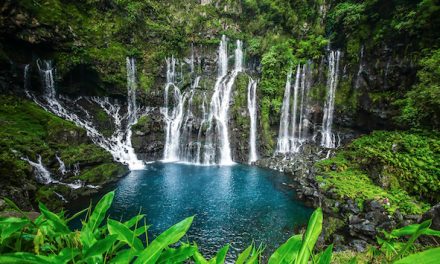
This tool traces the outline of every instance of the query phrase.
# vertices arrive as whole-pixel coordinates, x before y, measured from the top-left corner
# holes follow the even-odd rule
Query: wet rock
[[[368,245],[366,241],[362,240],[354,239],[356,240],[352,240],[349,244],[351,248],[352,248],[357,252],[364,252],[366,250],[367,246]]]
[[[436,205],[432,207],[432,208],[422,215],[420,222],[430,219],[432,220],[432,223],[430,228],[437,230],[440,230],[440,203]]]
[[[360,223],[351,225],[349,225],[350,233],[350,235],[357,237],[358,236],[366,236],[372,239],[374,239],[377,233],[376,228],[374,224],[367,220],[365,220]]]

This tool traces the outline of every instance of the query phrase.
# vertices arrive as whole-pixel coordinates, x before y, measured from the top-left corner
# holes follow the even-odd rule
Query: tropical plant
[[[391,263],[395,261],[398,263],[412,263],[411,260],[415,258],[412,255],[408,256],[408,252],[412,252],[416,250],[415,246],[415,242],[420,236],[425,235],[435,236],[440,237],[440,231],[430,229],[432,221],[431,220],[427,220],[419,224],[413,224],[394,230],[389,233],[384,231],[384,238],[377,237],[377,241],[380,247],[376,248],[372,248],[372,255],[375,257],[379,257],[383,258],[385,262]],[[422,254],[417,254],[419,259],[424,259],[426,262],[421,263],[430,263],[430,258],[437,261],[440,253],[438,247],[437,250],[429,250]],[[403,241],[401,237],[409,237],[408,241]],[[432,257],[437,254],[436,258]]]
[[[187,218],[168,229],[149,243],[147,231],[149,227],[145,222],[144,215],[138,215],[125,222],[120,222],[107,217],[107,212],[111,205],[114,197],[114,192],[109,192],[96,205],[93,212],[90,207],[68,218],[64,212],[54,213],[47,209],[43,203],[39,204],[41,215],[33,221],[11,201],[6,199],[7,203],[23,217],[16,217],[0,218],[0,263],[182,263],[190,259],[200,264],[209,263],[224,263],[230,245],[223,246],[214,257],[208,260],[198,251],[198,246],[194,243],[181,243],[176,247],[171,246],[180,241],[190,227],[194,217]],[[312,216],[303,239],[301,235],[293,236],[270,257],[270,263],[308,263],[315,244],[321,231],[323,218],[321,209],[317,209]],[[252,244],[239,255],[235,263],[260,263],[263,249]],[[72,231],[67,223],[84,214],[85,214],[81,229]],[[322,263],[329,263],[331,255],[331,247],[323,253],[314,257]],[[146,239],[142,240],[143,235]]]
[[[9,206],[17,211],[23,217],[14,217],[0,218],[0,263],[115,263],[184,263],[192,260],[197,264],[220,264],[225,262],[229,244],[221,248],[215,256],[208,260],[199,252],[197,244],[181,242],[176,246],[191,226],[194,217],[189,217],[171,227],[149,243],[147,232],[150,226],[146,225],[144,215],[138,215],[125,222],[116,221],[107,217],[107,212],[111,205],[114,197],[114,192],[109,192],[98,202],[93,211],[91,207],[77,213],[68,219],[64,212],[54,213],[47,209],[43,203],[38,204],[41,214],[33,221],[11,201],[5,198]],[[331,245],[322,252],[314,253],[314,247],[322,230],[323,214],[321,208],[317,208],[311,217],[304,235],[294,235],[274,252],[268,260],[269,264],[304,264],[311,263],[327,264],[331,262],[333,246]],[[403,258],[418,237],[423,234],[438,236],[440,232],[428,228],[432,222],[428,221],[418,225],[413,225],[396,230],[387,235],[390,239],[398,238],[405,235],[411,235],[410,239],[392,259],[393,261],[402,258],[395,263],[411,263],[415,258],[424,263],[434,263],[429,261],[438,258],[440,248],[432,249]],[[253,243],[239,254],[235,263],[240,264],[247,264],[260,263],[262,260],[263,246],[257,247]],[[85,213],[81,229],[72,231],[67,224]],[[394,243],[387,240],[388,244]]]

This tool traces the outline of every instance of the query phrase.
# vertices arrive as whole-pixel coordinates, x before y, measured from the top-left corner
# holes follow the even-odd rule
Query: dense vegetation
[[[258,78],[259,143],[262,156],[273,155],[287,73],[299,63],[313,62],[314,88],[312,99],[325,98],[325,71],[319,69],[325,62],[327,49],[343,51],[340,83],[336,92],[336,126],[345,126],[368,133],[337,151],[335,157],[316,163],[317,181],[321,190],[334,193],[339,199],[354,199],[360,209],[370,200],[387,201],[384,205],[389,213],[422,214],[431,206],[439,202],[440,114],[440,3],[434,0],[368,0],[298,1],[276,0],[218,0],[206,5],[200,5],[200,1],[160,0],[80,0],[76,1],[54,0],[5,0],[0,9],[0,91],[15,95],[0,97],[0,172],[1,196],[10,198],[29,209],[36,209],[36,204],[25,204],[30,200],[45,201],[51,207],[58,207],[62,204],[53,191],[69,193],[68,187],[60,185],[42,186],[35,181],[29,164],[20,158],[27,157],[35,161],[39,154],[52,172],[57,171],[56,154],[68,165],[82,164],[80,174],[67,176],[69,182],[78,179],[94,184],[106,183],[124,172],[124,168],[112,162],[111,156],[91,143],[83,130],[46,112],[34,104],[17,97],[21,88],[21,66],[41,58],[53,59],[56,65],[59,90],[68,94],[126,96],[125,56],[137,58],[140,100],[148,101],[160,92],[164,59],[169,56],[183,57],[189,54],[191,46],[202,46],[214,54],[220,35],[244,40],[247,60],[256,62],[253,72]],[[65,227],[68,220],[63,214],[52,214],[40,205],[43,215],[37,220],[1,219],[1,253],[16,251],[31,252],[36,254],[18,253],[6,257],[9,262],[20,256],[35,262],[56,260],[113,261],[116,253],[131,254],[129,248],[141,249],[137,237],[148,228],[136,226],[141,216],[128,223],[118,223],[110,220],[99,229],[89,230],[91,213],[81,232],[72,232]],[[387,251],[384,261],[393,261],[404,255],[400,250],[408,251],[395,234],[410,234],[399,231],[379,240],[382,251]],[[232,111],[241,128],[247,130],[248,122],[241,117],[240,105],[245,103],[246,77],[240,76],[237,83],[239,93]],[[169,248],[167,243],[161,256],[181,255],[204,263],[195,244],[183,244],[179,249]],[[253,246],[243,255],[258,259],[262,249]],[[300,238],[296,237],[279,249],[298,246]],[[177,242],[189,227],[191,220],[185,220],[179,238],[170,241]],[[145,127],[150,120],[144,116],[136,127]],[[111,224],[124,229],[125,235],[116,234]],[[98,112],[98,122],[105,123],[107,115]],[[94,252],[93,242],[107,250]],[[217,256],[220,261],[227,252],[225,247]],[[61,239],[54,239],[58,232],[64,232]],[[124,238],[128,229],[133,240]],[[413,229],[422,229],[427,228],[425,223]],[[25,192],[13,186],[24,186]],[[70,253],[65,247],[76,249]]]
[[[411,214],[421,214],[427,209],[427,204],[419,201],[422,200],[434,203],[439,200],[439,170],[438,166],[439,154],[439,139],[437,133],[419,132],[415,133],[405,132],[391,132],[377,131],[372,134],[355,140],[343,150],[339,151],[336,157],[318,162],[320,170],[318,181],[323,183],[322,187],[325,189],[334,188],[338,195],[354,199],[362,206],[365,200],[381,200],[388,198],[390,202],[388,210],[393,211],[397,209],[403,212]]]
[[[120,222],[105,216],[113,201],[114,192],[109,192],[97,204],[94,210],[90,207],[67,219],[64,212],[56,214],[47,209],[44,204],[40,203],[39,207],[42,214],[33,221],[10,201],[7,202],[20,213],[23,218],[0,218],[0,262],[9,263],[149,263],[184,263],[191,258],[196,263],[224,263],[229,249],[229,245],[224,246],[215,256],[208,261],[199,251],[196,243],[186,243],[182,242],[176,247],[172,246],[182,239],[190,227],[194,217],[189,217],[173,226],[149,242],[148,237],[148,227],[145,222],[145,215],[138,215],[125,222]],[[273,264],[288,263],[305,264],[311,261],[322,264],[330,263],[332,258],[332,245],[320,253],[314,253],[314,248],[322,229],[323,214],[319,207],[312,215],[308,224],[307,229],[303,235],[294,235],[270,256],[268,263]],[[430,249],[420,253],[407,256],[413,249],[414,243],[420,235],[440,236],[440,232],[430,229],[431,220],[422,223],[395,230],[388,234],[386,239],[380,239],[382,247],[375,251],[375,257],[381,258],[384,262],[409,263],[415,259],[425,263],[433,263],[440,248]],[[262,246],[249,245],[237,258],[236,263],[259,263],[264,250]],[[71,231],[68,226],[68,222],[86,213],[80,230]],[[402,242],[396,239],[405,236],[411,237],[407,242]],[[356,264],[356,257],[351,261]]]
[[[65,162],[67,169],[72,168],[76,164],[81,167],[78,175],[69,174],[65,175],[69,183],[79,178],[89,184],[98,184],[108,181],[124,171],[123,165],[113,163],[111,155],[101,148],[91,143],[84,130],[77,127],[73,124],[49,113],[30,101],[8,96],[0,96],[0,103],[1,107],[0,114],[0,149],[1,153],[0,160],[0,182],[2,187],[1,195],[12,198],[26,208],[31,209],[33,205],[28,203],[33,200],[50,202],[51,207],[60,207],[63,202],[53,192],[68,193],[69,187],[61,185],[43,186],[35,180],[31,165],[22,158],[28,158],[36,163],[39,155],[41,155],[42,161],[56,174],[60,175],[59,166],[55,158],[56,154]],[[27,186],[24,193],[17,186]]]

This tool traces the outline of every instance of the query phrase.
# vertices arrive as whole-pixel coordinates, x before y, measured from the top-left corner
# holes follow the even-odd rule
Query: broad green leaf
[[[420,235],[421,235],[428,230],[432,222],[431,220],[426,220],[419,225],[417,229],[414,233],[406,243],[405,245],[396,257],[399,257],[404,256],[405,252],[411,247]]]
[[[55,228],[55,231],[60,233],[63,234],[68,234],[70,233],[70,229],[67,226],[66,222],[63,220],[57,215],[48,210],[45,205],[41,203],[39,203],[38,207],[39,207],[42,214],[47,218],[48,222],[51,226]]]
[[[85,249],[91,248],[89,247],[96,242],[96,239],[93,233],[87,225],[83,225],[83,227],[80,233],[80,240],[84,248]]]
[[[294,235],[286,242],[282,245],[273,253],[269,259],[269,264],[274,264],[293,263],[297,257],[302,245],[302,242],[301,235]]]
[[[314,212],[309,220],[306,232],[304,236],[303,242],[302,246],[295,263],[298,264],[307,264],[309,260],[311,252],[312,252],[316,242],[322,230],[323,214],[321,208],[317,208]]]
[[[207,264],[209,263],[203,256],[200,252],[196,251],[193,256],[193,258],[196,264]]]
[[[436,247],[438,248],[435,248],[424,251],[414,254],[412,254],[406,257],[395,262],[393,263],[396,264],[412,264],[416,263],[431,264],[435,264],[439,263],[440,257],[440,247]]]
[[[146,226],[142,226],[133,231],[136,237],[138,237],[143,234],[144,234],[148,235],[147,234],[148,229],[152,226],[150,225],[144,225]]]
[[[250,245],[249,247],[245,249],[242,253],[240,253],[236,260],[235,264],[244,264],[245,262],[249,257],[252,251],[253,247],[253,245]]]
[[[126,264],[130,263],[133,258],[137,255],[137,253],[134,249],[130,248],[132,249],[127,249],[120,251],[116,252],[116,257],[112,259],[111,259],[110,263],[113,264]]]
[[[8,221],[8,219],[2,219],[0,222],[0,244],[4,241],[30,223],[27,219],[15,218],[11,217]]]
[[[332,256],[333,246],[333,244],[331,244],[331,245],[327,247],[325,251],[320,255],[318,260],[318,264],[330,264]]]
[[[90,247],[84,254],[84,259],[90,258],[91,257],[100,256],[104,253],[108,251],[112,247],[114,243],[117,239],[117,235],[110,235],[105,238],[101,240],[99,240]]]
[[[409,235],[412,235],[417,231],[421,224],[412,224],[414,225],[410,225],[400,228],[401,229],[396,229],[391,232],[391,236],[398,237]],[[425,235],[427,235],[440,236],[440,231],[427,228],[422,234]]]
[[[182,244],[181,246],[175,249],[173,248],[169,248],[163,251],[157,263],[162,264],[170,264],[181,263],[193,256],[197,249],[197,247],[186,244]]]
[[[105,216],[106,213],[110,207],[112,203],[114,196],[114,191],[112,191],[103,196],[101,200],[97,203],[93,212],[90,216],[89,220],[86,225],[88,226],[90,231],[94,234],[95,231],[99,226],[103,220]]]
[[[139,251],[143,249],[143,245],[140,239],[136,237],[136,236],[128,227],[121,223],[117,221],[108,218],[107,223],[108,230],[110,234],[114,234],[118,236],[118,240],[122,241]]]
[[[146,249],[142,251],[135,262],[135,263],[140,264],[146,264],[155,263],[159,257],[163,249],[168,246],[177,242],[184,236],[191,225],[194,217],[189,217],[184,220],[173,226],[161,234],[154,240],[151,243]]]
[[[12,208],[19,213],[33,225],[35,226],[35,225],[26,213],[23,212],[14,202],[9,199],[5,197],[1,198]]]
[[[208,262],[211,264],[223,264],[225,261],[226,255],[229,249],[230,245],[228,245],[230,244],[226,245],[218,251],[218,252],[215,257],[214,257]]]
[[[73,259],[79,254],[79,250],[78,249],[70,248],[65,248],[57,255],[59,256],[55,256],[51,257],[53,263],[61,264],[59,263],[74,263]]]
[[[24,264],[22,263],[31,264],[51,264],[53,263],[48,257],[40,256],[35,255],[31,253],[21,252],[16,252],[18,253],[14,253],[4,254],[0,255],[0,263],[17,264]]]
[[[127,228],[130,228],[134,226],[141,220],[146,216],[142,214],[141,214],[139,215],[138,215],[123,223]]]

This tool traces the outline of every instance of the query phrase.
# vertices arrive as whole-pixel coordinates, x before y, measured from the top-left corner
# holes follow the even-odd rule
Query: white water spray
[[[176,73],[176,67],[180,62],[173,58],[167,59],[167,82],[165,86],[164,99],[164,103],[165,107],[161,109],[163,115],[166,123],[165,132],[165,140],[164,157],[163,161],[168,162],[185,162],[206,165],[212,165],[214,164],[225,165],[235,164],[232,160],[228,126],[229,118],[228,114],[232,88],[238,73],[243,70],[243,59],[242,42],[237,40],[237,47],[235,51],[235,61],[234,70],[228,75],[228,62],[227,41],[225,36],[223,36],[218,50],[218,73],[210,103],[207,105],[206,94],[203,93],[201,107],[201,116],[194,115],[194,96],[200,97],[202,94],[198,93],[197,89],[199,85],[200,77],[198,76],[193,79],[190,89],[182,92],[179,87],[179,81],[182,82],[183,75]],[[200,126],[196,137],[192,132],[195,119],[200,121]],[[194,59],[192,54],[190,65],[192,74],[194,70]]]
[[[247,100],[248,104],[248,108],[250,119],[250,125],[249,148],[249,163],[255,162],[258,158],[256,143],[257,131],[257,112],[256,95],[257,81],[252,79],[253,78],[249,78],[248,89]]]
[[[308,95],[311,84],[309,76],[311,75],[310,64],[307,63],[302,66],[299,64],[296,71],[295,80],[293,87],[293,93],[292,95],[291,78],[291,72],[288,74],[286,83],[281,116],[279,134],[277,144],[277,149],[276,153],[285,154],[290,154],[299,152],[302,145],[307,139],[307,132],[309,124],[308,117],[309,113],[308,108]]]
[[[59,169],[58,169],[61,174],[64,175],[65,175],[67,171],[66,168],[65,164],[57,154],[56,156],[55,156],[59,164]]]
[[[124,118],[119,115],[120,105],[113,105],[107,98],[101,99],[93,96],[90,100],[98,104],[108,114],[113,117],[116,126],[116,130],[112,136],[108,138],[101,134],[94,126],[91,120],[87,120],[78,116],[78,115],[64,107],[59,98],[69,102],[69,99],[56,95],[54,80],[54,71],[50,61],[45,61],[42,62],[38,60],[37,63],[43,84],[44,92],[42,101],[32,94],[29,95],[35,102],[46,110],[51,112],[65,119],[73,122],[86,130],[88,135],[95,144],[103,148],[111,153],[115,160],[128,165],[131,170],[143,169],[144,165],[142,161],[138,160],[131,144],[131,126],[137,122],[136,87],[136,73],[135,62],[132,58],[127,58],[127,81],[128,103],[127,114]],[[88,118],[90,114],[81,107],[77,107],[77,110],[83,110]],[[122,128],[122,118],[126,119],[126,126]]]
[[[49,184],[55,182],[56,182],[51,176],[50,172],[46,169],[42,162],[42,160],[41,155],[38,155],[38,159],[36,163],[25,157],[21,159],[24,160],[28,162],[34,169],[34,171],[37,181],[43,184]]]
[[[338,82],[339,67],[340,51],[331,51],[329,55],[329,66],[327,84],[327,98],[324,107],[324,114],[323,118],[321,146],[328,148],[335,148],[335,137],[332,131],[333,118],[334,108],[335,95]]]
[[[291,77],[292,73],[290,69],[287,75],[286,83],[285,86],[285,90],[282,107],[281,114],[279,133],[277,143],[277,149],[276,151],[283,154],[289,152],[290,149],[289,144],[289,130],[288,132],[289,124],[289,115],[290,105],[291,83]]]

